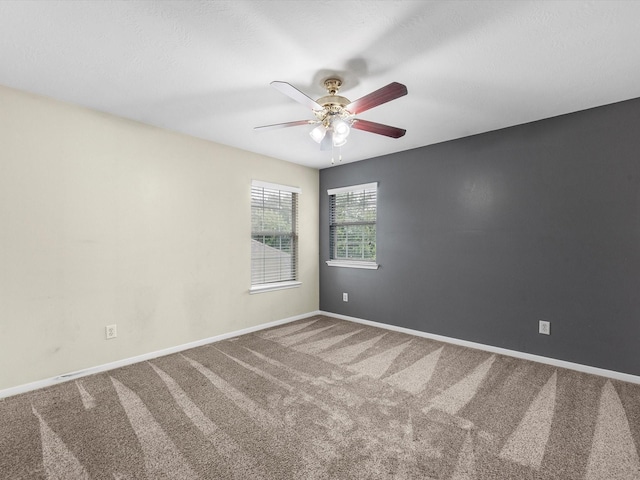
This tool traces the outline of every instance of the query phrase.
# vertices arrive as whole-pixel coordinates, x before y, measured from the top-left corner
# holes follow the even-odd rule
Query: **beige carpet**
[[[0,401],[0,479],[305,479],[513,479],[596,480],[640,479],[640,385],[629,384],[324,317],[316,317],[51,387]]]

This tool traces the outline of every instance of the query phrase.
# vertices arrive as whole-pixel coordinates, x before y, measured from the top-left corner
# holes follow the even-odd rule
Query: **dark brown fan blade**
[[[352,128],[369,132],[394,138],[399,138],[405,135],[406,130],[391,126],[386,125],[364,120],[355,119],[353,125],[352,123]]]
[[[405,95],[407,94],[407,88],[405,85],[395,82],[393,82],[386,86],[379,89],[352,102],[344,108],[348,111],[355,115],[385,103]]]
[[[314,110],[322,110],[323,107],[316,102],[305,94],[288,83],[280,81],[274,81],[270,83],[274,88],[298,102]]]
[[[299,120],[301,121],[296,121],[267,125],[254,127],[254,130],[262,130],[282,128],[296,126],[314,124],[319,122],[312,120]]]

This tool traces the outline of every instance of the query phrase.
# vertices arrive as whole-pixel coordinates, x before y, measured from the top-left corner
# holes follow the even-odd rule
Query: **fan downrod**
[[[329,95],[336,95],[342,85],[342,81],[340,79],[336,78],[329,78],[324,81],[324,85]]]
[[[350,100],[337,94],[337,93],[342,85],[342,80],[336,77],[332,77],[327,79],[323,82],[328,94],[318,99],[316,102],[324,108],[324,112],[323,116],[330,111],[342,114],[345,106],[352,102]]]

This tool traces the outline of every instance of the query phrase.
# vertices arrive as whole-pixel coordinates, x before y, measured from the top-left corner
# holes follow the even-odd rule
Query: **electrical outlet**
[[[348,302],[348,293],[343,293],[343,302]]]
[[[106,339],[112,339],[117,337],[117,328],[116,324],[112,324],[114,325],[109,325],[105,327],[105,331]]]
[[[539,333],[542,334],[546,335],[550,335],[550,322],[548,321],[539,321]]]

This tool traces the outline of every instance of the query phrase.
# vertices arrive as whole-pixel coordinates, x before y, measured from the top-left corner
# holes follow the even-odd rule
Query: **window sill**
[[[331,267],[355,268],[362,269],[378,269],[379,265],[375,262],[355,261],[331,260],[327,260],[326,264]]]
[[[295,281],[290,281],[288,282],[283,282],[267,284],[255,285],[251,286],[249,293],[252,294],[262,293],[271,291],[287,289],[300,287],[303,282]]]

